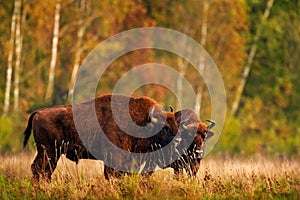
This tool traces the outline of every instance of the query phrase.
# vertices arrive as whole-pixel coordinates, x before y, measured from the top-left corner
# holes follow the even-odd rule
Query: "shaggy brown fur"
[[[180,175],[183,171],[185,169],[189,176],[195,176],[198,171],[200,166],[200,162],[204,153],[205,140],[213,136],[215,134],[210,131],[204,123],[200,121],[198,117],[194,111],[190,109],[183,109],[175,113],[175,117],[178,125],[180,126],[181,122],[185,121],[184,125],[186,128],[179,127],[179,134],[182,140],[181,145],[177,148],[182,156],[174,162],[167,166],[173,168],[176,175]],[[189,137],[195,137],[190,145],[186,142]]]
[[[77,162],[81,159],[98,159],[109,162],[117,166],[126,164],[128,158],[122,154],[111,155],[111,149],[107,145],[103,144],[104,139],[109,139],[113,144],[126,151],[140,153],[149,152],[155,150],[155,144],[163,146],[169,143],[177,133],[178,127],[173,113],[163,111],[162,107],[153,99],[146,97],[135,98],[122,95],[114,95],[113,99],[117,101],[114,107],[114,116],[112,110],[112,94],[98,96],[96,99],[75,105],[77,119],[73,119],[72,105],[64,105],[41,109],[33,112],[29,118],[27,127],[24,133],[24,147],[26,146],[32,129],[37,150],[37,154],[31,166],[34,180],[38,181],[40,175],[50,181],[51,175],[55,169],[61,154],[65,154],[68,159]],[[156,132],[154,136],[146,138],[140,138],[132,136],[121,129],[125,127],[130,131]],[[105,175],[107,179],[118,171],[106,166]],[[94,105],[98,124],[92,121]],[[133,128],[132,121],[138,126]],[[153,113],[149,113],[152,107],[154,107]],[[155,119],[160,123],[155,123],[151,119]],[[132,163],[129,163],[127,168],[131,168]],[[102,131],[98,130],[100,124]],[[78,132],[78,127],[80,130],[80,138]],[[126,114],[129,110],[130,116]],[[74,121],[76,120],[76,128]],[[90,142],[88,145],[86,141]],[[93,152],[93,156],[90,152]]]
[[[177,148],[178,152],[181,156],[176,160],[172,163],[166,166],[167,163],[160,163],[160,167],[165,168],[170,167],[174,169],[174,173],[178,176],[182,174],[184,169],[190,177],[195,176],[199,170],[201,160],[204,153],[205,144],[205,140],[208,139],[214,135],[214,133],[208,129],[206,124],[200,121],[198,117],[194,111],[190,109],[183,109],[175,113],[175,117],[178,127],[179,133],[175,136],[181,140],[180,144]],[[123,173],[109,167],[105,166],[104,170],[106,174],[107,173],[113,174],[114,173],[119,176]],[[151,173],[146,173],[146,175],[150,175]],[[191,141],[191,143],[187,142]],[[185,128],[182,127],[185,126]]]

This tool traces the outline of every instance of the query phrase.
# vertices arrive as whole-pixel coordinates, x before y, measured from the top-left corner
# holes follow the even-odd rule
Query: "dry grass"
[[[53,180],[51,184],[43,183],[33,186],[30,180],[31,176],[30,165],[35,155],[19,154],[21,155],[0,157],[0,199],[104,199],[195,199],[300,199],[300,159],[294,159],[290,160],[284,159],[279,159],[273,160],[261,157],[257,157],[248,160],[236,159],[224,159],[208,157],[202,162],[200,172],[196,179],[190,179],[185,176],[178,178],[174,177],[171,169],[161,170],[156,171],[151,177],[145,178],[138,175],[132,176],[106,181],[103,176],[103,166],[101,162],[88,160],[81,160],[78,165],[70,161],[64,157],[59,161],[58,166],[53,176]]]

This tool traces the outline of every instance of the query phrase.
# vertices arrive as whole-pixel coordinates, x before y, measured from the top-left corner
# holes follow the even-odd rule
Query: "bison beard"
[[[105,178],[107,179],[111,176],[120,174],[120,172],[108,166],[122,166],[122,169],[130,170],[133,167],[127,156],[121,153],[112,155],[110,147],[102,143],[103,137],[107,137],[113,144],[128,152],[143,153],[157,150],[160,146],[162,147],[169,143],[177,133],[178,127],[173,113],[164,111],[153,99],[146,97],[135,98],[122,95],[113,95],[109,94],[98,97],[90,101],[75,105],[76,109],[76,128],[74,121],[72,109],[72,105],[64,105],[41,109],[33,112],[29,118],[27,127],[24,133],[24,147],[26,147],[32,128],[37,150],[37,154],[31,166],[34,180],[38,181],[40,175],[47,180],[51,181],[51,175],[55,169],[61,154],[65,154],[67,158],[77,163],[81,159],[98,159],[104,161],[105,169]],[[121,119],[122,127],[130,126],[132,121],[144,130],[151,132],[155,131],[156,134],[147,138],[140,138],[129,135],[120,128],[116,122],[114,117]],[[95,108],[98,124],[91,123],[90,120],[94,114],[92,109]],[[112,112],[112,98],[116,100],[118,106],[113,108],[117,111]],[[137,167],[146,160],[148,160],[152,158],[146,158],[137,162]],[[81,131],[80,138],[77,130],[79,124],[80,129],[84,129],[84,135]],[[148,167],[151,168],[155,163],[148,162]],[[85,142],[90,140],[90,145]],[[98,129],[100,124],[102,131]],[[126,114],[129,110],[130,115]],[[93,156],[90,152],[93,152]]]

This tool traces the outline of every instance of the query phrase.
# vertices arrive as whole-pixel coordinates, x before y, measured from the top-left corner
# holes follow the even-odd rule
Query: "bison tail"
[[[33,118],[37,112],[33,112],[30,116],[29,118],[27,127],[24,132],[24,136],[23,147],[24,147],[26,146],[28,141],[31,134],[32,126],[32,122]]]

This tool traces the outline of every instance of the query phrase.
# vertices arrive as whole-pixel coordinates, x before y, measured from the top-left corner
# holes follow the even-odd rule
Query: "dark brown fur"
[[[204,149],[205,142],[204,144],[205,136],[208,140],[208,138],[213,136],[213,132],[209,131],[207,127],[204,123],[200,121],[198,117],[194,111],[190,109],[183,109],[175,113],[175,118],[178,125],[183,121],[189,120],[184,123],[188,130],[180,128],[179,132],[182,139],[181,144],[178,148],[179,152],[182,156],[174,162],[167,166],[173,168],[176,175],[181,175],[184,169],[185,169],[189,176],[195,176],[198,171],[200,166],[200,162],[202,158],[197,152],[197,150]],[[185,140],[190,137],[195,137],[190,145],[185,142]],[[187,149],[182,148],[184,147],[188,147]]]
[[[55,169],[61,154],[65,154],[68,159],[77,162],[81,159],[96,159],[104,160],[104,165],[107,159],[117,165],[122,165],[126,164],[127,158],[121,154],[115,155],[109,160],[110,150],[106,145],[102,144],[103,137],[107,137],[113,144],[126,151],[135,152],[148,152],[154,150],[152,145],[157,144],[163,146],[170,142],[176,134],[178,127],[173,113],[163,111],[156,101],[147,97],[135,98],[122,95],[116,95],[119,106],[115,107],[117,115],[113,117],[112,112],[111,104],[112,94],[97,97],[95,101],[90,101],[76,105],[77,121],[82,130],[84,128],[84,135],[79,135],[75,126],[72,110],[72,105],[64,105],[41,109],[33,112],[29,118],[27,127],[24,133],[24,148],[30,136],[32,128],[37,150],[37,154],[31,166],[34,180],[39,180],[40,175],[48,180],[51,180],[51,175]],[[116,117],[121,119],[121,127],[126,127],[130,125],[131,120],[136,124],[142,127],[148,127],[151,132],[158,124],[152,123],[149,117],[149,110],[154,106],[155,108],[153,115],[159,122],[163,122],[163,129],[153,136],[148,138],[139,138],[129,135],[118,127],[114,119]],[[117,171],[107,166],[106,165],[105,176],[107,179]],[[92,155],[87,149],[82,141],[90,141],[89,150],[95,147],[95,153],[98,155]],[[93,105],[95,107],[98,124],[91,122]],[[124,106],[129,101],[129,111],[131,119],[128,119],[124,114],[128,108]],[[99,132],[99,123],[105,136]]]

